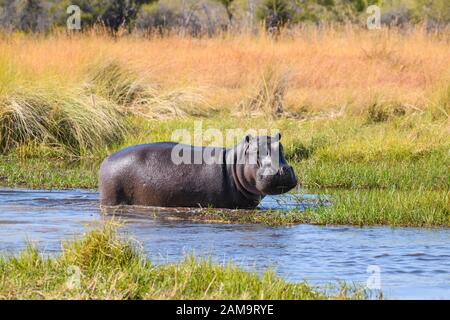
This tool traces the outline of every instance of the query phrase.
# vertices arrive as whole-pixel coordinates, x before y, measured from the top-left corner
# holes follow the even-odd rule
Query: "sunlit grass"
[[[63,151],[66,156],[82,156],[106,146],[114,142],[121,142],[128,130],[127,122],[119,111],[115,103],[100,96],[88,93],[82,86],[68,87],[57,81],[44,78],[39,80],[28,80],[12,63],[0,61],[0,71],[9,74],[4,78],[0,78],[0,130],[0,152],[4,154],[28,144],[39,144]]]
[[[279,128],[283,135],[282,140],[288,160],[294,167],[302,188],[310,188],[318,192],[332,195],[332,206],[304,213],[274,213],[222,216],[219,212],[211,210],[209,215],[199,219],[219,222],[248,223],[261,223],[269,225],[286,225],[300,223],[372,225],[378,224],[418,226],[449,226],[448,191],[450,187],[450,165],[448,132],[445,121],[432,120],[426,115],[403,116],[380,123],[367,123],[365,118],[352,116],[333,119],[312,119],[301,122],[291,119],[231,119],[225,115],[203,119],[202,128],[218,128],[224,131],[231,128],[242,128],[244,133],[247,128]],[[172,131],[183,127],[191,133],[191,142],[195,143],[193,133],[197,118],[175,119],[167,121],[149,121],[133,117],[130,121],[137,130],[126,136],[124,142],[115,144],[93,153],[80,164],[67,162],[62,154],[53,148],[38,146],[24,146],[1,158],[0,165],[0,180],[2,185],[49,189],[86,188],[93,189],[97,187],[98,165],[107,155],[128,145],[172,140]],[[232,145],[234,141],[226,141],[222,144]]]
[[[172,36],[147,39],[132,37],[111,38],[100,34],[85,34],[69,37],[59,34],[38,37],[3,35],[0,41],[0,185],[51,189],[82,188],[96,189],[98,165],[106,156],[128,145],[173,140],[173,131],[187,128],[191,139],[183,142],[198,144],[192,135],[196,120],[201,120],[201,131],[211,128],[225,130],[241,128],[241,138],[247,129],[280,129],[287,159],[294,167],[302,187],[320,189],[330,188],[350,191],[335,196],[333,207],[319,210],[320,214],[278,220],[273,217],[267,221],[291,222],[414,225],[419,226],[448,225],[448,191],[450,187],[449,81],[450,47],[445,37],[428,34],[419,28],[404,34],[395,29],[370,32],[353,29],[343,30],[326,28],[319,30],[295,30],[274,40],[266,34],[215,37],[199,39]],[[208,141],[204,139],[200,143],[231,147],[237,140]]]
[[[93,189],[97,188],[98,163],[94,162],[81,163],[77,162],[70,163],[66,161],[36,158],[26,159],[26,160],[15,157],[0,157],[0,186],[15,187],[38,189],[63,189],[80,188]]]
[[[353,28],[322,27],[290,30],[275,40],[268,34],[225,35],[201,39],[172,35],[148,39],[132,36],[125,36],[114,39],[97,33],[76,35],[69,37],[63,34],[56,34],[34,38],[30,36],[5,35],[0,38],[0,60],[9,60],[22,79],[40,82],[46,79],[56,79],[61,86],[78,86],[87,80],[90,70],[98,68],[111,60],[127,68],[126,79],[120,77],[122,83],[136,83],[158,87],[163,92],[188,92],[200,90],[203,97],[211,107],[233,111],[244,101],[256,101],[253,106],[266,106],[273,97],[260,98],[266,93],[283,95],[285,111],[300,114],[311,112],[362,114],[371,110],[375,119],[383,119],[376,115],[385,112],[389,115],[394,110],[408,112],[433,108],[437,117],[448,116],[448,105],[440,100],[448,100],[447,90],[450,79],[449,68],[450,47],[448,37],[435,35],[420,27],[409,30],[384,29],[375,32]],[[266,90],[260,90],[264,82]],[[269,77],[271,73],[280,76]]]
[[[17,256],[0,257],[0,298],[5,299],[297,299],[363,299],[368,297],[368,293],[362,288],[345,285],[334,285],[332,291],[310,286],[306,283],[292,284],[287,283],[270,270],[261,275],[256,273],[243,271],[233,263],[219,264],[210,258],[196,258],[192,255],[188,255],[180,263],[161,265],[155,265],[149,261],[135,243],[119,234],[113,225],[108,223],[102,229],[90,231],[80,240],[64,244],[61,254],[55,257],[46,257],[33,246]]]
[[[375,225],[405,226],[416,227],[450,227],[450,194],[449,190],[435,191],[417,190],[401,191],[393,189],[391,190],[383,190],[375,189],[373,190],[321,190],[320,192],[326,194],[331,201],[331,205],[327,206],[322,206],[307,210],[306,214],[303,214],[303,222],[316,224],[347,225],[354,225],[358,226]]]

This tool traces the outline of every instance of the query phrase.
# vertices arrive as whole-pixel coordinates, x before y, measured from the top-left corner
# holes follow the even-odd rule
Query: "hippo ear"
[[[277,133],[273,136],[272,140],[276,141],[280,141],[281,139],[281,133],[277,132],[279,133]]]

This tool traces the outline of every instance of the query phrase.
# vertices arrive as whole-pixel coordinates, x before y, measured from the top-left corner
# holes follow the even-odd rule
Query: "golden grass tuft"
[[[282,116],[284,113],[284,99],[289,81],[289,73],[286,71],[282,72],[271,65],[262,75],[260,80],[255,89],[255,94],[246,101],[241,102],[240,106],[242,110],[241,113],[247,115],[259,117],[264,116],[269,116],[274,118]]]
[[[134,71],[123,64],[116,60],[97,65],[91,68],[88,73],[87,88],[96,94],[102,96],[115,102],[120,106],[122,111],[151,119],[161,119],[178,117],[197,116],[203,116],[207,115],[209,111],[213,110],[206,102],[200,90],[188,87],[166,91],[163,91],[158,85],[147,82]]]
[[[130,106],[138,100],[145,98],[148,95],[151,88],[142,83],[134,72],[124,67],[117,61],[112,60],[104,63],[98,63],[89,67],[86,89],[93,94],[99,95],[116,103],[122,106]]]
[[[437,118],[445,117],[450,120],[450,80],[442,84],[438,89],[434,91],[434,93],[431,98],[430,105],[431,111],[433,116]]]
[[[74,156],[82,155],[91,150],[96,150],[111,144],[121,142],[127,130],[126,123],[123,118],[113,105],[108,101],[92,95],[91,97],[84,95],[79,91],[54,91],[54,88],[18,88],[0,97],[0,152],[6,152],[16,147],[26,144],[43,144],[64,149]]]

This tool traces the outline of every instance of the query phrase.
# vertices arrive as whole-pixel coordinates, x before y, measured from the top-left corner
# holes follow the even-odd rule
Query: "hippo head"
[[[287,192],[292,189],[297,185],[297,180],[293,168],[287,164],[283,151],[283,147],[280,142],[281,134],[277,134],[272,137],[268,136],[261,136],[255,137],[247,135],[241,145],[241,159],[244,159],[244,163],[240,165],[239,176],[241,182],[246,191],[252,194],[259,194],[260,196],[281,194]]]

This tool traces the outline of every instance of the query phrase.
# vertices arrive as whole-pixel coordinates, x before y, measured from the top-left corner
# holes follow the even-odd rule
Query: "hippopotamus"
[[[201,147],[169,142],[160,142],[127,147],[107,157],[101,165],[99,175],[100,202],[102,206],[131,205],[167,207],[208,207],[238,209],[254,209],[266,195],[275,195],[287,192],[297,186],[297,179],[293,169],[286,161],[280,141],[281,135],[277,133],[274,137],[246,135],[242,141],[232,148],[210,147]],[[180,162],[180,157],[185,160]]]

